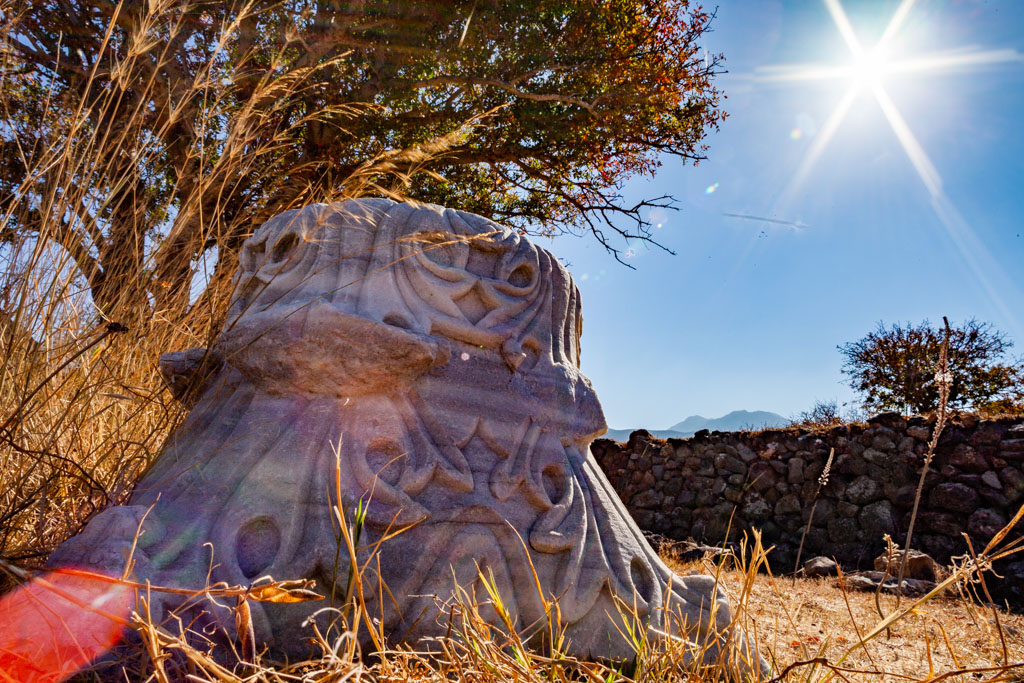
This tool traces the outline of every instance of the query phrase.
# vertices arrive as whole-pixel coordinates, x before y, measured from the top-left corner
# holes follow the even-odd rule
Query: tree
[[[830,400],[816,400],[812,408],[808,410],[800,412],[794,421],[794,424],[808,428],[822,427],[827,428],[838,426],[844,423],[838,403],[834,398]]]
[[[859,340],[838,347],[845,358],[843,370],[853,388],[861,393],[865,407],[874,410],[896,410],[923,413],[937,409],[939,390],[936,375],[945,332],[925,320],[918,326],[895,324],[888,328],[880,321],[876,330]],[[1008,353],[1014,343],[990,324],[972,319],[950,329],[948,359],[951,384],[948,404],[951,409],[971,408],[982,409],[1011,405],[1024,399],[1024,362],[1009,358]]]
[[[589,231],[614,251],[609,235],[650,239],[647,208],[671,204],[667,196],[627,205],[618,191],[627,177],[652,173],[666,156],[695,161],[704,156],[703,138],[724,116],[713,80],[721,59],[700,49],[698,42],[713,16],[683,0],[402,0],[238,0],[227,4],[207,0],[16,0],[0,8],[0,103],[6,124],[0,130],[0,238],[9,245],[27,241],[60,245],[104,316],[149,320],[172,317],[188,308],[197,261],[216,248],[214,284],[228,280],[241,242],[265,219],[288,208],[314,201],[371,194],[392,194],[464,208],[532,232]]]

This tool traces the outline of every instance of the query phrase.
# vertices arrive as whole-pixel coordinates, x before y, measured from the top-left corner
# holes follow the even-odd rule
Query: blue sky
[[[722,0],[706,47],[725,54],[728,73],[719,79],[729,117],[710,139],[709,158],[693,168],[668,159],[654,179],[632,182],[624,189],[628,199],[674,194],[681,210],[661,216],[656,238],[677,255],[635,244],[631,270],[616,263],[593,239],[567,236],[539,242],[567,262],[581,291],[584,309],[583,369],[596,386],[610,426],[664,428],[694,413],[714,417],[736,409],[771,410],[789,417],[821,400],[851,401],[855,396],[843,381],[837,345],[860,338],[880,322],[976,318],[993,324],[1016,341],[1016,353],[1024,354],[1024,28],[1024,1],[774,1]],[[877,56],[871,52],[898,11],[901,15]],[[810,78],[809,65],[836,67],[824,78]],[[732,213],[797,223],[800,227],[725,215]],[[849,42],[860,44],[862,57],[855,58]],[[847,41],[838,28],[848,20]],[[841,121],[835,114],[849,104]]]

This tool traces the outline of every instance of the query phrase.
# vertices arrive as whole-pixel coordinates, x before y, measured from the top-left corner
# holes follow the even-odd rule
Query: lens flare
[[[113,580],[84,573],[56,571],[40,577],[0,598],[0,680],[55,683],[71,676],[118,643],[131,613],[135,589]]]
[[[802,138],[804,134],[800,128],[795,128],[790,131],[789,137],[793,140],[798,140]]]
[[[719,184],[720,183],[716,182],[708,186],[705,190],[705,194],[709,195],[715,192],[719,188]]]

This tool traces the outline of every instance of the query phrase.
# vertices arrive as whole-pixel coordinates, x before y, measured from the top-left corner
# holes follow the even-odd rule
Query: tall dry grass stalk
[[[802,533],[794,566],[794,583],[800,569],[800,562],[803,548],[806,537],[812,525],[815,512],[820,492],[828,483],[834,456],[835,450],[836,449],[832,448],[821,474],[819,476],[813,499],[812,506],[809,514],[807,523]]]
[[[897,609],[902,595],[902,588],[916,520],[926,478],[947,418],[947,409],[952,381],[948,360],[949,343],[951,331],[948,318],[944,316],[945,337],[941,348],[935,381],[939,389],[939,403],[936,416],[936,422],[926,452],[915,496],[903,552],[899,551],[899,569],[897,583]]]

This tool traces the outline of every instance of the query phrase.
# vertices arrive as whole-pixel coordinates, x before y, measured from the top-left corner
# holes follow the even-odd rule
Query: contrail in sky
[[[737,213],[722,212],[724,216],[748,220],[771,223],[793,228],[798,230],[809,227],[808,225],[798,221],[790,221]]]

